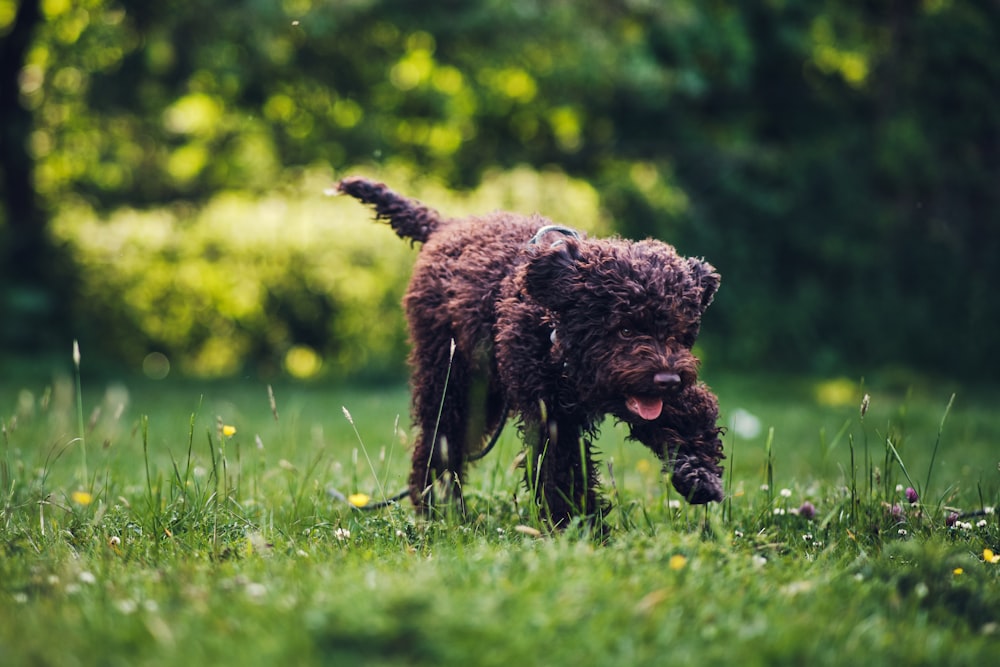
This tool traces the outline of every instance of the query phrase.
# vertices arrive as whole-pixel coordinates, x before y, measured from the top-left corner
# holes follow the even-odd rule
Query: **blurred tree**
[[[0,191],[3,195],[4,215],[10,237],[6,266],[11,266],[8,262],[17,262],[21,254],[12,250],[23,247],[37,253],[44,219],[35,197],[32,179],[32,163],[27,144],[32,124],[31,112],[20,101],[20,78],[33,33],[41,18],[38,0],[24,0],[17,5],[16,12],[0,34],[0,158]],[[20,267],[34,271],[33,266]]]
[[[0,306],[5,314],[0,325],[0,342],[21,347],[32,346],[44,340],[53,323],[51,318],[57,301],[58,283],[53,280],[53,259],[45,228],[46,216],[36,197],[33,181],[33,161],[27,146],[32,126],[32,112],[23,104],[20,94],[25,63],[35,31],[41,20],[39,0],[24,0],[7,9],[9,14],[0,21]]]

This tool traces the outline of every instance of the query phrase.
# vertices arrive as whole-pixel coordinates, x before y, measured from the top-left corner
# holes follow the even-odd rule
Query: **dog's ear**
[[[702,260],[695,258],[688,258],[688,262],[691,278],[701,293],[696,297],[699,301],[701,312],[704,312],[712,302],[721,282],[721,277],[712,265]]]
[[[527,294],[548,309],[559,310],[574,299],[573,295],[579,283],[579,261],[581,254],[580,242],[575,239],[562,239],[551,247],[539,250],[526,266],[524,284]]]

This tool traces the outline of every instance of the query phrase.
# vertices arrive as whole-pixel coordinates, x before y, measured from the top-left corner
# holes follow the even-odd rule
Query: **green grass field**
[[[407,505],[360,513],[329,492],[363,493],[376,499],[403,487],[410,434],[405,387],[274,386],[276,415],[265,383],[251,380],[224,383],[82,380],[81,402],[70,374],[58,379],[3,380],[0,390],[0,508],[0,665],[239,665],[312,664],[633,665],[643,664],[992,665],[1000,648],[1000,572],[998,515],[1000,418],[995,390],[910,382],[821,382],[787,378],[709,377],[732,427],[726,437],[728,499],[706,509],[680,504],[641,445],[623,442],[623,429],[608,423],[600,440],[606,493],[614,500],[606,540],[596,540],[578,525],[553,536],[539,521],[512,463],[521,448],[512,427],[465,481],[469,515],[420,522]],[[863,420],[858,407],[865,392],[872,397]],[[920,496],[913,504],[905,496],[909,486]]]

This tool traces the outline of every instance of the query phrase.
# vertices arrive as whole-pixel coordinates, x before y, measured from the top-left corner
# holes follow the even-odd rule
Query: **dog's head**
[[[575,384],[575,393],[590,411],[610,413],[629,422],[651,422],[661,417],[664,401],[696,381],[698,361],[690,351],[698,335],[703,313],[711,303],[720,285],[720,276],[710,264],[698,259],[680,257],[670,245],[655,241],[586,240],[566,239],[550,247],[538,249],[525,267],[523,275],[523,292],[547,310],[553,330],[553,353],[563,360],[566,379]]]

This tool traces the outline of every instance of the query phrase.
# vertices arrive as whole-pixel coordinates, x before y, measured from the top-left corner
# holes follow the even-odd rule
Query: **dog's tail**
[[[426,242],[443,220],[438,212],[414,200],[406,198],[389,189],[385,184],[358,177],[349,177],[340,181],[337,188],[340,193],[347,194],[375,208],[377,219],[387,220],[399,237],[415,242]]]

